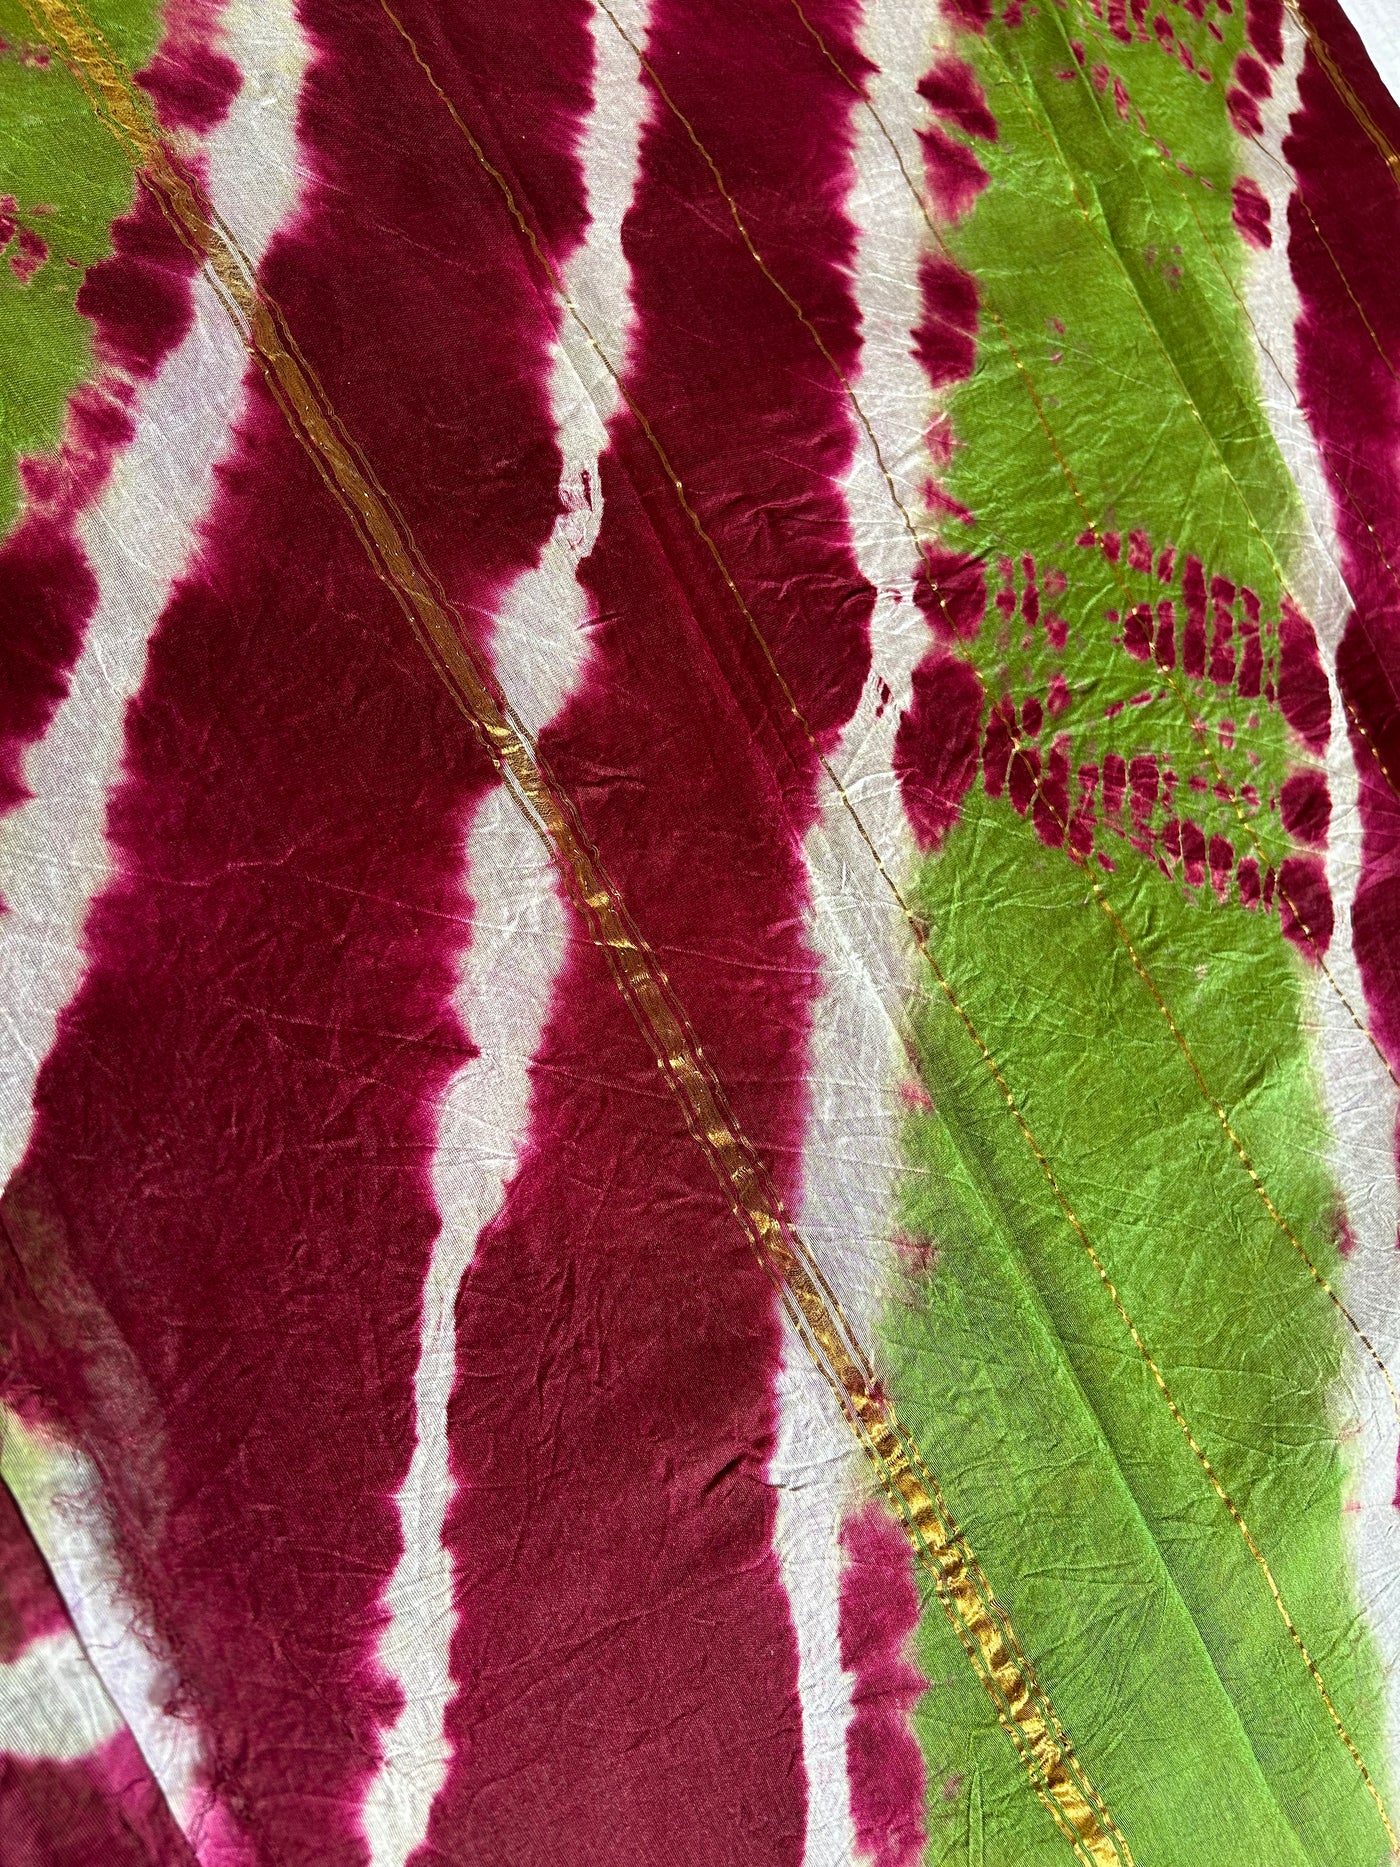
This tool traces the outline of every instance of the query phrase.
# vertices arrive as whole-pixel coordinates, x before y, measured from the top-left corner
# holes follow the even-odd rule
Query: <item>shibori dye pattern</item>
[[[0,1829],[5,1835],[6,1858],[20,1862],[113,1863],[115,1867],[178,1867],[194,1858],[141,1752],[93,1666],[23,1518],[7,1490],[0,1494],[0,1550],[3,1554],[4,1593],[0,1600]]]
[[[921,10],[882,0],[526,0],[506,10],[372,0],[140,7],[4,0],[0,62],[0,438],[0,792],[5,1479],[22,1513],[0,1519],[0,1858],[29,1861],[769,1863],[1382,1862],[1395,1846],[1398,1665],[1395,830],[1400,354],[1388,269],[1400,230],[1400,115],[1333,0],[958,0]]]

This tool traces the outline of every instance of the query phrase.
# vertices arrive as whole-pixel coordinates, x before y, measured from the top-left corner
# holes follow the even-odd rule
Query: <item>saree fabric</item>
[[[5,1867],[1114,1867],[1374,1867],[1400,1857],[1400,288],[1400,34],[1382,5],[1286,0],[0,0],[0,1862]]]

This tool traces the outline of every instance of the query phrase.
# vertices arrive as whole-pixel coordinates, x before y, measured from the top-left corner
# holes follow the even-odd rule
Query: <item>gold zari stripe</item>
[[[564,795],[492,674],[464,638],[450,603],[413,541],[404,520],[345,430],[238,243],[164,140],[145,105],[90,21],[67,0],[24,0],[33,22],[64,59],[185,244],[195,252],[288,423],[348,516],[379,575],[391,589],[417,638],[549,852],[683,1110],[689,1131],[704,1150],[798,1333],[833,1390],[903,1524],[970,1659],[1039,1796],[1086,1867],[1133,1867],[1129,1847],[1089,1780],[984,1573],[955,1524],[912,1436],[903,1425],[753,1148],[743,1133],[660,964],[643,939]]]

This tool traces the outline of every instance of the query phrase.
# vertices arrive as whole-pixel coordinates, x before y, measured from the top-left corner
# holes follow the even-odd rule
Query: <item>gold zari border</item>
[[[690,1133],[704,1150],[787,1313],[870,1459],[1037,1793],[1085,1867],[1133,1867],[1129,1847],[1089,1779],[983,1571],[957,1527],[915,1441],[900,1419],[753,1147],[744,1135],[659,962],[642,937],[575,814],[492,673],[468,643],[450,604],[389,496],[344,428],[272,300],[258,287],[252,265],[193,177],[165,142],[149,110],[90,20],[68,0],[24,0],[32,21],[67,64],[181,239],[195,253],[289,425],[350,520],[378,574],[390,588],[427,656],[487,749],[500,775],[543,840],[684,1113]]]

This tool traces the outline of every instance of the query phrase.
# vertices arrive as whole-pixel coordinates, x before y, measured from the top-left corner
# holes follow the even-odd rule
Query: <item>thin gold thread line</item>
[[[1089,881],[1103,909],[1118,930],[1136,969],[1158,1006],[1198,1084],[1274,1223],[1284,1233],[1316,1284],[1334,1306],[1360,1342],[1384,1380],[1396,1420],[1400,1425],[1400,1395],[1383,1359],[1340,1295],[1311,1257],[1292,1225],[1275,1205],[1224,1107],[1212,1092],[1166,1000],[1140,956],[1124,923],[1092,874]]]
[[[502,190],[509,211],[557,293],[578,324],[649,441],[693,525],[702,538],[755,633],[758,628],[714,542],[702,526],[659,436],[585,319],[551,258],[546,254],[518,204],[508,180],[490,160],[425,61],[414,40],[389,7],[387,0],[380,4],[407,44],[429,83],[448,110],[484,168]],[[721,174],[687,117],[678,109],[655,70],[603,0],[597,1],[632,51],[710,169],[744,244],[765,276],[798,317],[837,376],[869,440],[888,489],[916,549],[933,574],[927,543],[920,538],[898,493],[874,431],[850,381],[805,310],[769,268],[749,236],[736,202],[725,186]],[[955,633],[941,590],[934,580],[930,585],[951,633]],[[797,714],[797,706],[784,682],[784,691],[792,711]]]
[[[1398,595],[1400,591],[1400,575],[1377,531],[1357,500],[1348,477],[1344,476],[1329,444],[1308,425],[1315,444],[1331,466],[1348,505],[1368,533]],[[1288,391],[1296,410],[1308,420],[1296,389],[1264,340],[1211,238],[1196,215],[1199,230],[1239,308],[1253,331],[1260,350],[1268,357],[1280,382]],[[1349,281],[1298,186],[1292,195],[1302,206],[1339,279],[1365,327],[1377,355],[1398,385],[1400,377],[1390,363],[1364,310],[1356,298]],[[1324,555],[1356,608],[1360,608],[1340,564],[1324,546]],[[1254,146],[1287,176],[1288,171],[1261,138],[1251,137]]]
[[[1082,493],[1045,412],[1039,391],[997,307],[988,300],[983,301],[1025,385],[1041,426],[1084,522],[1097,534],[1099,525]],[[920,190],[913,183],[898,147],[878,112],[840,65],[803,12],[798,0],[791,2],[825,58],[870,113],[884,137],[929,230],[946,256],[952,258],[942,233],[930,215]],[[1221,766],[1175,670],[1162,670],[1177,696],[1188,723],[1215,771],[1218,788],[1226,793],[1242,830],[1265,868],[1271,866],[1239,798]],[[1377,1041],[1337,981],[1317,939],[1281,880],[1276,880],[1277,892],[1306,938],[1319,967],[1354,1024],[1399,1089],[1400,1079]],[[1132,596],[1120,567],[1109,562],[1125,608],[1131,606]]]
[[[1048,1173],[1052,1187],[1059,1199],[1063,1200],[1063,1196],[1049,1164],[1019,1112],[1005,1084],[1005,1080],[996,1068],[994,1060],[972,1025],[970,1019],[951,993],[951,989],[944,975],[934,961],[920,926],[900,891],[890,875],[878,850],[870,839],[839,778],[832,769],[829,763],[817,748],[823,765],[842,798],[859,832],[869,848],[881,872],[915,933],[916,940],[939,981],[940,985],[947,995],[977,1043],[989,1065],[993,1070],[1013,1112],[1021,1125],[1024,1133],[1043,1169]],[[783,692],[790,709],[803,727],[809,739],[816,746],[815,737],[797,705],[791,690],[774,661],[765,639],[742,596],[724,564],[716,546],[686,498],[681,480],[670,470],[669,461],[653,433],[651,437],[664,466],[668,469],[677,493],[681,500],[693,524],[711,550],[728,586],[741,608],[763,651],[771,669]],[[1364,1780],[1374,1797],[1375,1791],[1369,1773],[1339,1719],[1332,1701],[1306,1647],[1302,1642],[1291,1616],[1286,1609],[1278,1592],[1272,1576],[1272,1572],[1263,1558],[1242,1516],[1227,1495],[1221,1492],[1222,1501],[1226,1502],[1232,1516],[1245,1534],[1247,1546],[1263,1568],[1266,1580],[1275,1599],[1281,1610],[1285,1625],[1299,1649],[1322,1696],[1324,1704],[1341,1733],[1353,1758],[1357,1763]],[[1104,1269],[1076,1216],[1074,1223],[1077,1234],[1091,1253],[1091,1259],[1100,1275],[1106,1280],[1107,1274]],[[1199,1446],[1174,1401],[1171,1401],[1173,1416],[1188,1433],[1188,1442],[1194,1451],[1199,1452]],[[1170,1392],[1166,1387],[1155,1362],[1148,1356],[1149,1364],[1159,1385],[1168,1399],[1171,1400]],[[1204,1467],[1207,1477],[1218,1490],[1218,1482],[1208,1461],[1204,1461]],[[1024,370],[1024,366],[1009,339],[1009,333],[1004,334],[1020,369]],[[1304,1261],[1308,1264],[1313,1276],[1321,1282],[1320,1274],[1303,1252]],[[1342,1305],[1337,1305],[1359,1336],[1361,1333]],[[1133,1339],[1142,1352],[1146,1352],[1140,1336],[1132,1329]],[[1033,383],[1027,381],[1038,408],[1039,399]],[[651,433],[649,425],[631,403],[629,397],[629,404]],[[1124,1320],[1130,1321],[1120,1303],[1115,1304]],[[584,324],[585,332],[597,348],[596,340]],[[1361,1337],[1374,1358],[1375,1352],[1364,1336]],[[1063,462],[1067,478],[1073,483],[1073,477],[1069,472],[1067,464]],[[1382,1805],[1381,1808],[1382,1819],[1388,1824],[1389,1819]],[[1110,1295],[1116,1298],[1116,1291],[1109,1283],[1108,1287]],[[1277,1212],[1269,1201],[1269,1208],[1277,1219]],[[1382,1369],[1389,1385],[1389,1377],[1382,1365]],[[1051,436],[1052,444],[1056,446],[1058,456],[1058,445]],[[435,89],[440,89],[433,80]],[[1205,1454],[1200,1454],[1203,1460]],[[1257,1176],[1254,1177],[1257,1185]],[[1295,1240],[1295,1249],[1298,1248]],[[691,133],[693,139],[693,129]]]
[[[927,547],[917,534],[908,511],[898,493],[873,430],[850,381],[798,300],[769,267],[750,235],[738,205],[710,151],[701,140],[690,117],[681,110],[649,60],[619,21],[606,0],[597,1],[629,48],[707,166],[743,242],[762,273],[803,324],[839,380],[870,441],[878,465],[892,499],[915,546],[928,563]],[[1212,1094],[1180,1028],[1134,946],[1125,924],[1109,906],[1100,884],[1091,876],[1091,885],[1132,957],[1134,966],[1166,1017],[1168,1028],[1186,1060],[1195,1079],[1232,1144],[1270,1218],[1281,1228],[1310,1274],[1353,1331],[1381,1373],[1389,1393],[1396,1420],[1400,1425],[1400,1399],[1389,1371],[1370,1340],[1309,1255],[1295,1231],[1275,1205],[1217,1098]],[[1369,1041],[1369,1034],[1344,996],[1343,1001],[1355,1025]],[[1056,444],[1056,452],[1067,480],[1073,485],[1073,477]],[[1003,326],[1003,334],[1019,368],[1023,364]],[[941,594],[929,563],[932,584],[942,606]],[[1084,517],[1089,518],[1087,503],[1078,498]],[[1301,926],[1303,920],[1290,900],[1289,905]],[[1127,588],[1123,584],[1123,601],[1129,602]],[[1069,825],[1066,819],[1060,824],[1067,834]],[[1040,413],[1039,396],[1031,386]],[[749,616],[751,627],[757,628],[756,620]],[[789,693],[789,704],[796,710],[795,703]],[[1376,1045],[1382,1063],[1387,1061]]]
[[[1112,909],[1099,883],[1090,875],[1091,887],[1130,954],[1135,968],[1166,1018],[1168,1029],[1189,1066],[1195,1080],[1232,1145],[1268,1215],[1283,1232],[1315,1282],[1354,1333],[1384,1378],[1396,1419],[1400,1425],[1400,1399],[1389,1371],[1369,1338],[1306,1250],[1296,1231],[1277,1208],[1218,1099],[1211,1093],[1203,1074],[1163,996],[1136,949],[1120,916]],[[700,138],[690,118],[679,108],[650,62],[616,18],[606,0],[598,1],[707,165],[746,248],[766,278],[803,323],[838,377],[872,444],[887,487],[909,533],[920,550],[924,549],[893,483],[870,424],[849,381],[797,299],[770,269],[750,236],[738,206],[710,152]],[[1025,367],[1003,326],[1003,335],[1019,369]],[[1343,1001],[1362,1035],[1370,1036],[1343,995]],[[1054,442],[1066,479],[1074,486],[1073,476]],[[1077,500],[1086,519],[1091,517],[1075,486]],[[1040,411],[1039,396],[1028,376],[1028,385]],[[797,711],[795,700],[784,684],[791,710]],[[754,630],[759,626],[745,607],[745,614]],[[1123,601],[1130,600],[1123,584]],[[1303,924],[1295,906],[1294,915]],[[808,726],[808,737],[816,744]]]
[[[700,139],[690,118],[677,106],[658,74],[603,0],[598,0],[665,102],[708,167],[743,243],[762,273],[796,315],[839,380],[867,438],[893,503],[929,575],[931,592],[943,616],[955,654],[972,665],[969,654],[961,644],[932,561],[929,541],[921,537],[896,487],[874,429],[851,382],[804,308],[768,265],[750,235],[739,208],[709,150]],[[738,592],[737,586],[719,557],[717,548],[686,501],[680,479],[673,482],[691,519],[710,548],[783,690],[791,712],[798,718],[814,747],[817,740],[781,673],[755,618]],[[658,438],[629,397],[629,405],[642,421],[669,474],[672,470]],[[839,780],[823,758],[823,763],[854,818],[855,812]],[[1011,550],[1009,537],[999,541]]]
[[[1241,1511],[1225,1489],[1137,1327],[1118,1290],[1015,1101],[1004,1076],[935,964],[935,977],[983,1055],[983,1059],[1039,1163],[1061,1209],[1152,1376],[1188,1446],[1239,1531],[1251,1556],[1262,1572],[1280,1617],[1302,1658],[1335,1730],[1347,1749],[1380,1816],[1392,1850],[1400,1852],[1400,1840],[1369,1770],[1341,1719],[1320,1672],[1287,1607],[1270,1566]]]
[[[1400,1090],[1400,1079],[1385,1052],[1337,980],[1329,964],[1319,941],[1284,885],[1280,875],[1276,879],[1276,885],[1279,898],[1289,909],[1312,950],[1314,959],[1334,993],[1343,1006],[1355,1027],[1368,1044],[1396,1087]],[[1237,794],[1230,784],[1210,742],[1208,734],[1203,731],[1197,732],[1198,741],[1216,775],[1218,792],[1223,790],[1228,797],[1240,827],[1250,842],[1258,859],[1268,867],[1267,860],[1260,842]],[[1239,297],[1218,253],[1204,228],[1194,203],[1181,184],[1184,178],[1177,175],[1177,184],[1183,200],[1196,223],[1204,244],[1214,259],[1243,314],[1253,329],[1253,321]],[[1234,481],[1217,449],[1217,457],[1222,468],[1235,486],[1240,499],[1241,506],[1260,541],[1268,552],[1273,562],[1275,571],[1279,579],[1281,593],[1290,600],[1294,600],[1287,583],[1284,579],[1282,566],[1267,539],[1253,517],[1252,510],[1245,499],[1242,491]],[[1086,521],[1091,527],[1097,529],[1086,502],[1082,497],[1071,472],[1051,434],[1048,421],[1042,414],[1042,423],[1064,471],[1066,479]],[[1180,674],[1174,669],[1170,670],[1162,669],[1180,702],[1193,732],[1197,731],[1197,724],[1187,696],[1182,687]],[[1352,502],[1358,516],[1371,534],[1398,590],[1400,590],[1400,580],[1391,564],[1389,558],[1366,517]],[[1130,591],[1120,568],[1116,564],[1112,567],[1115,580],[1118,584],[1125,607],[1131,604],[1132,599]],[[1198,422],[1204,429],[1204,423],[1183,384],[1183,392],[1197,417]],[[1038,394],[1034,389],[1027,371],[1027,382],[1037,406],[1037,410],[1041,413],[1041,406]],[[1375,1351],[1358,1328],[1357,1333],[1374,1357]],[[1339,566],[1333,563],[1333,567],[1345,587],[1346,580]],[[1395,1389],[1387,1370],[1386,1378],[1394,1399]],[[1088,33],[1101,46],[1092,26],[1087,26]],[[1150,331],[1155,328],[1144,314],[1144,319]],[[1018,367],[1023,367],[1013,348],[1012,353],[1016,358]],[[1087,25],[1081,8],[1080,15],[1081,22]],[[1324,553],[1328,562],[1332,562],[1330,554]],[[1098,105],[1099,112],[1102,118],[1102,106]],[[1086,224],[1092,224],[1089,220],[1086,212]],[[990,307],[993,313],[993,317],[997,316],[994,308]],[[1355,712],[1347,702],[1349,711]],[[1012,347],[1008,336],[1008,348]],[[1163,162],[1163,167],[1172,167]],[[1350,499],[1350,491],[1347,487],[1348,496]],[[1400,1419],[1400,1411],[1396,1415]]]
[[[708,167],[742,241],[761,272],[802,323],[838,379],[867,438],[892,501],[915,548],[929,573],[929,588],[943,616],[955,654],[972,664],[961,644],[933,564],[929,542],[921,537],[907,508],[899,494],[872,425],[851,382],[804,308],[768,265],[750,236],[739,208],[709,150],[700,139],[691,120],[678,108],[658,74],[603,0],[598,0],[665,102]],[[713,541],[690,503],[655,431],[628,395],[629,407],[641,422],[675,488],[689,519],[708,547],[758,643],[792,713],[801,725],[867,844],[875,850],[843,785],[819,749],[818,741],[777,664],[764,635]],[[896,887],[896,897],[907,915],[907,905]]]
[[[878,1479],[896,1504],[919,1554],[930,1571],[941,1602],[992,1699],[994,1710],[1034,1777],[1045,1773],[1033,1750],[1028,1750],[1004,1684],[1005,1668],[988,1670],[982,1664],[982,1650],[989,1644],[984,1623],[999,1612],[987,1580],[951,1522],[939,1488],[918,1453],[896,1430],[892,1405],[879,1432],[871,1432],[863,1416],[866,1410],[850,1392],[850,1368],[834,1365],[825,1343],[813,1340],[808,1303],[801,1302],[792,1287],[798,1276],[785,1283],[768,1253],[751,1237],[760,1263],[774,1285],[789,1316],[876,1467]],[[936,1536],[928,1531],[928,1515],[900,1491],[894,1466],[900,1459],[921,1469],[931,1495],[937,1501]],[[751,1231],[750,1216],[736,1199],[732,1182],[714,1156],[710,1141],[685,1094],[681,1097],[691,1131],[705,1146],[740,1224]],[[1051,1811],[1071,1840],[1076,1833],[1057,1806]],[[1064,1734],[1048,1700],[1043,1706],[1058,1733]],[[967,1570],[968,1588],[959,1584],[959,1563]],[[889,1435],[897,1437],[893,1460],[888,1450]],[[975,1598],[969,1606],[968,1587]]]
[[[1320,65],[1342,101],[1379,152],[1396,186],[1400,189],[1400,156],[1376,123],[1346,77],[1321,34],[1294,0],[1286,0],[1288,9],[1302,30]]]
[[[930,586],[951,630],[951,620],[936,580],[927,542],[921,537],[897,489],[879,441],[847,373],[833,353],[813,319],[767,263],[750,234],[737,203],[710,151],[699,137],[689,116],[678,106],[648,57],[619,21],[607,0],[596,1],[638,60],[671,114],[675,117],[708,168],[744,246],[769,284],[777,291],[802,324],[836,377],[870,444],[878,468],[915,549],[930,571]]]
[[[1254,334],[1258,348],[1269,360],[1280,383],[1287,389],[1296,410],[1306,417],[1296,389],[1263,337],[1203,220],[1178,168],[1162,156],[1155,137],[1148,131],[1146,137],[1160,166],[1171,175],[1225,284]],[[1367,333],[1374,352],[1393,379],[1400,385],[1400,375],[1388,356],[1335,251],[1316,218],[1300,184],[1292,190]],[[1400,595],[1400,575],[1376,529],[1357,500],[1349,482],[1335,462],[1329,445],[1316,433],[1313,439],[1336,473],[1337,482],[1352,512],[1365,528],[1395,588]],[[1248,141],[1292,183],[1298,179],[1262,137],[1251,134]],[[1341,566],[1324,545],[1324,554],[1355,607],[1359,608]],[[1400,1080],[1361,1022],[1355,1010],[1347,1004],[1352,1020],[1378,1051],[1398,1089]],[[1101,50],[1107,51],[1101,32],[1080,11],[1080,19],[1087,35]],[[1400,786],[1372,744],[1372,750],[1390,788],[1400,797]],[[1366,732],[1348,698],[1342,694],[1343,703],[1362,734]]]
[[[1390,788],[1400,797],[1400,787],[1385,761],[1373,736],[1359,716],[1349,700],[1343,700],[1353,723],[1365,741],[1371,753],[1372,757]]]
[[[668,987],[647,965],[649,954],[632,938],[600,870],[572,835],[567,800],[551,792],[530,752],[528,737],[499,702],[416,565],[416,547],[398,529],[336,437],[337,424],[315,405],[306,379],[287,350],[267,352],[267,319],[255,318],[245,337],[262,367],[279,374],[284,415],[290,404],[298,419],[294,431],[305,447],[317,450],[340,482],[341,502],[354,508],[356,534],[369,545],[376,570],[395,584],[431,659],[472,721],[517,796],[524,792],[531,821],[548,824],[553,850],[602,927],[604,951],[650,1013],[666,1009]],[[772,1234],[783,1230],[780,1215],[756,1201],[762,1190],[763,1170],[741,1135],[719,1112],[723,1089],[697,1052],[688,1053],[683,1029],[674,1026],[658,1049],[657,1064],[685,1077],[690,1093],[681,1102],[689,1117],[693,1097],[713,1156],[724,1159],[733,1196],[748,1195],[746,1210],[775,1268],[785,1274],[805,1315],[819,1314],[829,1341],[841,1349],[839,1331],[795,1255],[807,1249],[791,1228],[778,1252]],[[1010,1702],[1020,1732],[1044,1767],[1053,1813],[1088,1863],[1129,1862],[1127,1847],[1110,1841],[1069,1770],[1076,1764],[1068,1744],[1057,1745],[1039,1708],[1044,1699],[1027,1664],[1015,1674]],[[871,1413],[891,1444],[899,1445],[892,1408],[867,1386],[842,1349],[838,1364],[859,1414]],[[80,26],[76,35],[58,32],[68,61],[122,89],[114,68]],[[983,1682],[994,1699],[1010,1662],[990,1620],[977,1639]],[[183,201],[162,203],[196,226],[209,263],[217,265],[218,233],[206,222],[199,224],[197,206],[186,190]],[[38,0],[50,22],[76,23],[64,0]],[[951,1587],[963,1570],[944,1567],[939,1576]],[[915,1482],[914,1489],[932,1509],[927,1493]]]
[[[1393,380],[1400,384],[1400,374],[1391,361],[1335,250],[1319,224],[1298,178],[1260,138],[1254,137],[1252,141],[1284,175],[1296,184],[1291,194],[1303,209],[1315,234],[1326,252],[1340,281],[1360,319],[1378,356]]]
[[[952,991],[915,923],[916,938],[943,992],[972,1037],[1078,1238],[1165,1398],[1180,1429],[1260,1567],[1290,1635],[1301,1654],[1332,1721],[1352,1757],[1375,1804],[1393,1849],[1400,1847],[1388,1813],[1368,1769],[1339,1716],[1319,1672],[1281,1596],[1271,1570],[1241,1512],[1226,1493],[1140,1335],[1087,1234],[1060,1187],[1056,1175],[1020,1111],[999,1067]],[[877,111],[831,53],[820,33],[811,25],[798,0],[790,1],[826,60],[869,111],[890,148],[932,234],[946,253],[946,246],[906,168],[900,150]],[[1040,397],[994,306],[988,305],[1018,368],[1026,376],[1027,386],[1067,480],[1087,519],[1090,514],[1040,407]],[[1381,1368],[1393,1397],[1395,1390],[1389,1373],[1362,1330],[1327,1286],[1343,1315]],[[1301,1253],[1314,1277],[1325,1283],[1305,1252]],[[1135,964],[1141,963],[1129,941]]]
[[[1176,382],[1186,404],[1237,499],[1244,518],[1270,558],[1282,597],[1295,602],[1279,556],[1260,526],[1254,512],[1139,295],[1121,254],[1096,224],[1081,196],[1075,174],[1050,126],[1036,115],[998,46],[989,39],[988,46],[1033,128],[1057,157],[1085,225],[1120,271],[1139,320]],[[1389,1074],[1398,1082],[1386,1057],[1338,983],[1313,932],[1279,880],[1278,891],[1313,950],[1316,963]],[[1222,789],[1230,799],[1237,821],[1261,861],[1265,861],[1262,846],[1223,770],[1207,733],[1201,730],[1197,737]],[[1194,732],[1198,724],[1176,670],[1162,670],[1180,701],[1188,724]],[[1132,599],[1121,567],[1113,563],[1112,571],[1126,605]],[[1088,509],[1056,446],[1077,503],[1091,525]],[[1056,27],[1064,40],[1066,31],[1056,15]],[[1037,394],[1036,407],[1049,434]]]

